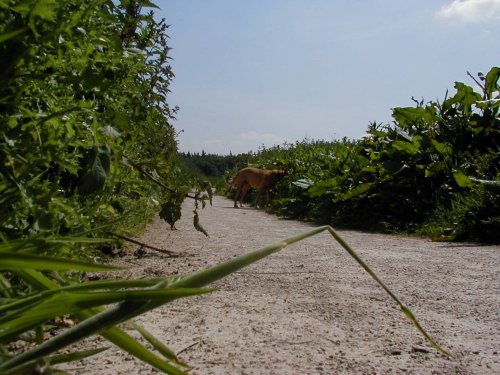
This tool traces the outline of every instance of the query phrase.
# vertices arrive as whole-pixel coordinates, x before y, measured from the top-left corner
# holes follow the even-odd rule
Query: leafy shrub
[[[139,161],[142,167],[156,173],[162,178],[171,178],[174,168],[170,160],[176,151],[175,132],[167,121],[171,113],[165,100],[168,83],[172,75],[169,67],[164,22],[156,23],[151,14],[141,15],[136,2],[124,2],[123,9],[110,2],[73,0],[62,2],[15,2],[9,6],[4,6],[1,51],[2,57],[0,95],[2,134],[0,143],[2,207],[2,232],[10,239],[44,232],[61,233],[94,227],[139,206],[145,207],[148,197],[161,194],[155,186],[144,182],[140,175],[123,164],[125,158]],[[137,25],[131,29],[130,22]]]
[[[500,195],[498,194],[499,188],[495,189],[480,185],[475,185],[470,189],[459,195],[455,196],[447,206],[440,205],[428,222],[424,223],[417,232],[431,236],[436,240],[440,241],[447,240],[471,240],[494,243],[500,243],[500,217],[498,213],[500,206]]]
[[[172,356],[160,347],[167,360],[153,354],[114,325],[132,315],[119,314],[91,330],[85,328],[101,310],[98,306],[122,302],[129,307],[132,300],[138,298],[142,307],[148,300],[148,288],[164,286],[165,280],[84,282],[78,292],[82,271],[110,269],[105,266],[82,261],[99,254],[94,250],[101,243],[117,240],[101,238],[108,232],[137,230],[161,206],[175,208],[179,203],[177,197],[188,189],[178,184],[177,147],[174,128],[168,122],[177,110],[169,108],[166,98],[172,74],[170,70],[165,21],[154,21],[152,12],[144,14],[141,7],[155,7],[150,1],[65,0],[0,1],[0,174],[0,327],[0,373],[50,372],[50,365],[92,354],[96,351],[48,357],[62,347],[79,340],[82,336],[71,336],[55,346],[45,343],[46,328],[54,324],[53,317],[70,313],[85,324],[75,325],[81,334],[101,331],[108,340],[158,368],[165,370],[172,368]],[[9,344],[21,340],[24,349],[34,346],[29,352],[38,354],[18,357],[15,348]],[[160,291],[156,291],[165,301],[173,298]],[[149,333],[138,327],[143,336],[150,337]]]
[[[456,93],[442,102],[416,102],[416,107],[398,108],[393,109],[394,125],[371,123],[363,140],[356,141],[344,139],[336,142],[305,141],[262,150],[249,161],[252,165],[267,168],[287,168],[291,173],[276,188],[277,198],[272,202],[271,209],[280,215],[353,228],[395,231],[414,231],[433,217],[438,207],[452,211],[461,205],[457,203],[471,195],[478,194],[482,197],[474,201],[478,204],[472,215],[462,216],[461,238],[488,240],[487,228],[479,229],[483,225],[492,225],[498,221],[499,206],[495,196],[480,189],[473,190],[474,178],[493,181],[498,177],[500,161],[500,131],[498,82],[500,75],[500,68],[493,67],[487,75],[480,74],[476,83],[483,93],[478,93],[471,87],[459,82],[455,83]],[[474,229],[465,222],[474,223]]]

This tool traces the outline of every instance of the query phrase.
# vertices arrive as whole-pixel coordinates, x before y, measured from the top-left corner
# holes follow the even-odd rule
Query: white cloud
[[[445,18],[450,19],[468,22],[476,22],[484,20],[500,19],[500,0],[453,0],[451,3],[441,8],[438,12],[438,16]]]

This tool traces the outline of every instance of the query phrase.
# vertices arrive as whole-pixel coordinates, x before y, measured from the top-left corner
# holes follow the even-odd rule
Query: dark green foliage
[[[200,153],[180,153],[181,159],[187,171],[194,175],[201,175],[207,177],[220,177],[225,175],[229,171],[236,169],[243,168],[247,163],[251,156],[250,154],[226,155],[226,156],[214,154],[208,154],[204,152]]]
[[[456,196],[446,205],[441,205],[436,211],[434,216],[419,229],[419,233],[429,235],[438,240],[443,239],[470,240],[480,241],[494,243],[500,243],[500,217],[499,213],[500,203],[500,194],[492,190],[485,186],[477,185],[473,185],[473,187]]]
[[[154,21],[152,13],[141,14],[141,2],[127,1],[117,6],[106,0],[81,1],[71,0],[62,2],[48,1],[23,1],[3,4],[0,32],[0,53],[2,57],[0,71],[0,189],[2,204],[2,218],[0,230],[7,239],[36,234],[42,231],[64,233],[108,222],[119,214],[128,213],[138,207],[151,207],[152,200],[161,200],[164,193],[155,184],[147,182],[140,174],[122,163],[123,155],[135,161],[143,168],[163,180],[174,181],[176,149],[175,131],[168,121],[173,113],[166,102],[169,83],[173,75],[168,64],[168,51],[165,21]]]
[[[88,195],[100,192],[104,189],[106,180],[107,180],[110,174],[110,157],[111,151],[109,145],[103,145],[90,150],[89,150],[82,160],[82,166],[81,170],[82,175],[78,179],[78,190],[81,195]]]
[[[120,1],[98,0],[8,0],[0,2],[0,247],[3,259],[0,275],[0,306],[16,306],[17,301],[80,281],[81,274],[75,271],[95,268],[82,268],[76,260],[97,255],[96,247],[108,240],[98,239],[108,232],[138,231],[161,205],[170,208],[168,219],[172,225],[179,217],[181,203],[188,189],[181,184],[175,129],[169,123],[177,109],[168,107],[167,99],[172,73],[170,66],[165,21],[155,21],[152,13],[143,12],[143,7],[157,7],[148,1],[124,0]],[[115,344],[162,369],[167,366],[115,327],[107,331],[101,327],[94,332],[100,332]],[[0,364],[2,373],[5,363],[15,361],[5,346],[18,335],[13,334],[0,342]],[[48,315],[32,322],[35,342],[42,345],[45,325]],[[78,317],[85,320],[98,311],[87,310]],[[24,374],[45,362],[41,361],[22,369]],[[8,325],[12,322],[4,316],[3,324]],[[91,299],[97,298],[98,294],[92,293]],[[41,270],[52,270],[47,275]]]
[[[480,81],[476,82],[483,92],[478,94],[471,87],[459,82],[455,83],[456,94],[442,102],[416,102],[416,107],[393,109],[394,125],[370,124],[365,138],[359,141],[315,142],[306,141],[263,150],[250,161],[252,165],[267,168],[284,168],[292,172],[275,188],[277,197],[270,207],[280,215],[353,228],[395,231],[415,231],[419,226],[435,217],[435,211],[451,213],[440,217],[451,217],[462,210],[468,214],[458,214],[459,219],[441,223],[441,230],[452,226],[457,238],[491,240],[491,232],[500,219],[500,208],[496,193],[476,187],[476,180],[498,181],[500,161],[500,129],[498,88],[499,68],[493,68],[486,76],[479,74]]]
[[[162,206],[159,214],[161,218],[171,225],[171,229],[175,229],[175,223],[180,219],[181,215],[181,205],[184,200],[186,194],[183,192],[175,192],[169,194],[169,198]]]

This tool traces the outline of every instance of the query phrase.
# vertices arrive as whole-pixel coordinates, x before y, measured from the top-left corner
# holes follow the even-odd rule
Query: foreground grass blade
[[[108,347],[82,351],[59,355],[50,356],[45,358],[45,362],[50,365],[52,365],[75,361],[83,359],[100,353],[108,349]],[[34,360],[13,368],[12,368],[7,371],[3,372],[2,375],[12,375],[27,374],[36,373],[35,369],[38,364],[38,361]]]
[[[0,242],[0,252],[10,251],[15,253],[19,252],[26,253],[41,253],[39,252],[47,253],[47,249],[60,249],[64,247],[68,248],[78,243],[92,244],[107,243],[113,240],[105,238],[95,238],[79,236],[80,237],[67,236],[65,237],[39,237],[24,239],[7,240],[3,239],[3,242]]]
[[[156,355],[126,333],[113,326],[115,321],[123,321],[127,320],[132,316],[139,315],[126,311],[130,308],[133,309],[134,304],[122,303],[117,315],[113,317],[110,314],[100,315],[108,312],[109,310],[97,314],[85,313],[78,314],[79,318],[89,314],[88,318],[77,325],[66,330],[57,336],[7,361],[0,365],[0,372],[21,364],[25,362],[42,358],[93,334],[99,333],[113,343],[137,358],[166,373],[171,374],[183,375],[184,373],[168,361],[164,360]],[[115,315],[116,310],[110,308]]]
[[[61,287],[54,289],[46,290],[26,296],[25,298],[17,299],[10,303],[6,303],[0,307],[0,316],[10,311],[29,306],[37,301],[45,299],[55,294],[65,291],[65,292],[78,291],[100,291],[104,290],[108,291],[118,289],[141,288],[151,287],[166,279],[155,278],[153,279],[125,280],[103,280],[87,282],[84,282],[80,284]],[[0,273],[0,285],[2,281]],[[2,316],[0,322],[4,321]]]
[[[56,345],[50,340],[19,355],[1,364],[0,365],[0,374],[4,371],[20,365],[27,361],[40,359],[62,348],[78,342],[82,338],[93,334],[98,333],[114,344],[138,359],[168,374],[181,375],[186,374],[177,367],[183,365],[174,361],[164,360],[149,350],[140,343],[118,327],[109,327],[103,331],[97,331],[85,332],[81,337],[68,335],[63,342],[60,342]],[[39,290],[48,290],[58,288],[58,285],[39,272],[32,270],[15,270],[16,275]],[[96,308],[76,313],[77,318],[83,321],[80,325],[90,319],[102,311]],[[164,283],[169,283],[167,278]]]
[[[400,307],[405,315],[434,347],[440,352],[449,357],[452,356],[444,349],[425,331],[409,308],[404,305],[397,297],[378,277],[370,268],[341,237],[329,226],[322,226],[301,234],[294,236],[282,241],[251,253],[243,255],[205,270],[196,273],[185,277],[172,284],[171,287],[201,287],[220,279],[246,266],[280,250],[291,244],[325,231],[329,232],[334,238],[372,277],[389,295]]]
[[[5,270],[30,269],[53,270],[66,270],[89,271],[110,271],[122,269],[122,267],[111,266],[100,264],[90,263],[82,261],[72,260],[61,258],[35,255],[23,253],[5,252],[0,252],[0,270]]]
[[[312,236],[318,233],[325,231],[327,227],[319,227],[308,232],[297,235],[290,238],[247,254],[240,256],[206,269],[179,279],[171,284],[172,287],[201,287],[223,278],[257,261],[281,250],[285,247],[291,244]]]
[[[174,361],[188,368],[188,365],[180,361],[177,357],[174,352],[161,342],[145,329],[143,327],[132,321],[131,320],[128,324],[141,334],[154,348],[166,358]]]
[[[80,311],[99,306],[126,301],[144,303],[151,301],[169,301],[178,298],[186,297],[213,291],[209,289],[189,288],[169,288],[167,289],[145,290],[132,290],[108,292],[69,292],[65,291],[54,294],[48,298],[44,298],[38,303],[33,304],[27,308],[25,307],[21,310],[14,311],[0,319],[0,341],[5,342],[14,338],[18,335],[35,327],[55,317],[65,315],[75,314]]]
[[[389,295],[399,306],[407,318],[414,324],[417,329],[431,344],[435,348],[440,352],[446,356],[451,357],[451,354],[443,348],[425,331],[409,308],[404,305],[400,300],[378,277],[370,268],[356,253],[334,230],[331,226],[327,226],[327,229],[329,232],[335,239],[372,277]]]

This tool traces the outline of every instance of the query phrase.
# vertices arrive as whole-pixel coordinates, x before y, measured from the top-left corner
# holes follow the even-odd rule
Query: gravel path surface
[[[427,331],[454,355],[450,360],[432,348],[404,316],[398,307],[358,264],[326,232],[305,240],[236,273],[214,284],[220,290],[207,295],[180,300],[144,315],[138,321],[177,353],[182,360],[192,366],[190,374],[500,374],[500,246],[431,242],[425,239],[347,231],[338,232],[350,244],[404,303],[410,307]],[[192,202],[185,202],[183,217],[174,232],[159,218],[153,220],[139,239],[152,245],[184,253],[184,257],[172,258],[150,250],[140,259],[131,254],[117,259],[115,263],[129,267],[121,276],[131,278],[190,273],[311,229],[310,224],[276,218],[253,208],[233,209],[231,200],[215,196],[214,205],[200,212],[201,223],[210,234],[209,239],[192,228]],[[154,374],[158,372],[111,347],[101,355],[72,364],[65,369],[78,374]],[[104,344],[99,337],[88,340],[92,344]]]

